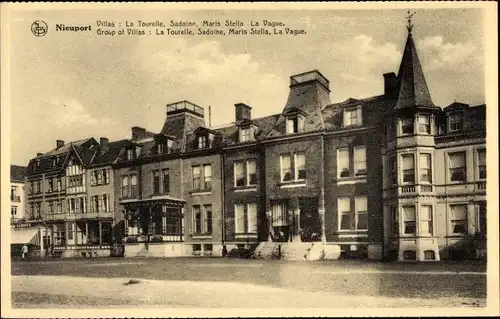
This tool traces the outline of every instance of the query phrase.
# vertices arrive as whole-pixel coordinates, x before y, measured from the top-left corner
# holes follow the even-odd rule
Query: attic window
[[[162,142],[158,142],[157,146],[157,150],[158,154],[162,154],[165,153],[165,144]]]
[[[463,124],[462,125],[463,120],[463,116],[462,113],[451,113],[448,118],[449,132],[456,132],[462,130]]]
[[[59,158],[53,158],[52,161],[52,166],[55,167],[57,165],[58,159]]]
[[[127,160],[133,160],[134,158],[134,150],[132,149],[127,149]]]
[[[299,133],[304,131],[304,116],[300,114],[293,114],[295,115],[290,115],[287,117],[286,126],[286,130],[287,134],[292,134]]]
[[[253,127],[249,126],[251,127],[241,127],[239,130],[239,142],[244,142],[253,141],[254,139],[254,131]]]
[[[359,105],[355,107],[349,107],[344,109],[344,127],[358,126],[362,125],[362,109],[361,105]]]
[[[206,135],[201,135],[199,136],[198,137],[198,149],[203,149],[208,147],[208,136]]]

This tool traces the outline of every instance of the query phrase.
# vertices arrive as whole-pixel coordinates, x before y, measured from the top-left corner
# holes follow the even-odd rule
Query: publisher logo
[[[31,26],[31,30],[34,35],[38,37],[44,36],[48,31],[48,26],[45,21],[40,20],[36,20]]]

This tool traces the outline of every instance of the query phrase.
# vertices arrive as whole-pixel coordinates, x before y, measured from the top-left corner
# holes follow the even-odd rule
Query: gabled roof
[[[420,62],[418,57],[416,48],[411,33],[409,33],[406,42],[403,55],[398,74],[398,78],[400,82],[400,88],[397,103],[395,108],[400,109],[412,107],[427,107],[434,108],[436,107],[432,101]]]
[[[237,123],[229,123],[231,124],[221,126],[215,129],[221,136],[220,146],[225,147],[231,146],[239,144],[238,140],[239,138],[239,128]],[[280,114],[276,114],[268,116],[251,120],[256,127],[255,136],[257,140],[265,138],[267,134],[272,127],[280,116]]]
[[[27,168],[23,166],[13,165],[11,165],[10,170],[10,180],[12,181],[23,182],[26,172]]]
[[[105,152],[101,152],[101,149],[98,147],[94,152],[94,156],[91,162],[91,166],[94,166],[114,163],[119,158],[120,154],[127,146],[131,145],[130,141],[126,139],[115,141],[108,144],[109,149]]]

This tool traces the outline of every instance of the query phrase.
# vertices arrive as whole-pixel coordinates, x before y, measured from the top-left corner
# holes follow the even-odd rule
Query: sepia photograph
[[[17,318],[89,317],[165,317],[327,316],[499,315],[498,256],[498,151],[497,4],[484,2],[372,3],[189,3],[182,4],[122,3],[2,3],[1,94],[1,185],[2,317]]]

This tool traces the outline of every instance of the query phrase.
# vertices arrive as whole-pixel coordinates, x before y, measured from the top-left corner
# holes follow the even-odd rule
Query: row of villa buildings
[[[163,128],[154,133],[139,127],[132,127],[130,139],[116,141],[88,138],[67,143],[58,140],[53,150],[38,154],[28,163],[24,181],[27,192],[26,210],[30,219],[43,223],[42,246],[51,247],[65,256],[109,256],[112,243],[124,243],[125,256],[169,256],[220,255],[223,245],[229,249],[251,249],[256,256],[272,256],[279,248],[284,258],[310,259],[352,257],[376,259],[427,260],[480,257],[484,250],[486,237],[486,148],[485,105],[472,106],[456,102],[443,108],[435,105],[432,101],[417,54],[410,29],[398,73],[383,74],[384,91],[381,95],[360,99],[351,98],[341,103],[330,102],[330,81],[317,70],[291,76],[289,96],[281,113],[253,119],[250,106],[240,103],[236,104],[234,122],[220,127],[207,127],[203,108],[187,101],[168,104]]]

